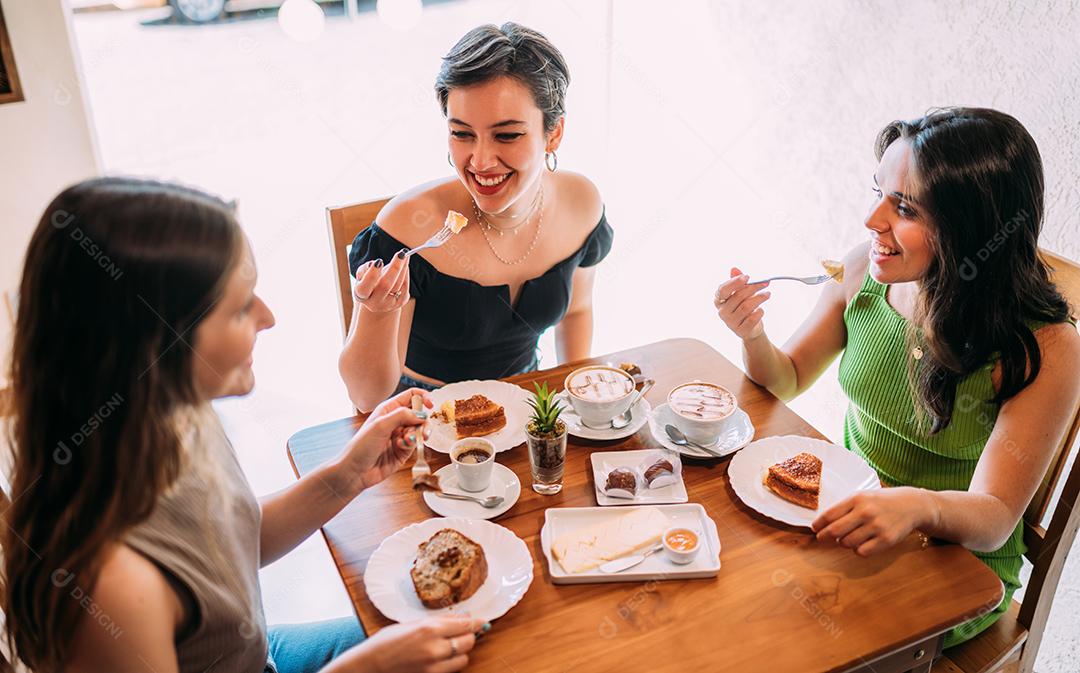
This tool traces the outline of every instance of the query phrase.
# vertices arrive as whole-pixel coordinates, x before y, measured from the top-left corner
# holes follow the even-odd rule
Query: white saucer
[[[435,472],[443,489],[448,492],[484,498],[493,495],[501,495],[506,500],[499,507],[488,509],[477,503],[440,497],[429,491],[423,492],[423,498],[428,507],[441,516],[474,519],[492,519],[510,510],[521,496],[521,484],[515,473],[507,467],[496,462],[493,468],[491,482],[486,490],[474,493],[465,491],[458,485],[457,471],[453,464],[447,465]]]
[[[621,439],[632,435],[639,431],[648,421],[648,417],[652,408],[650,403],[643,398],[637,402],[631,410],[631,419],[628,425],[620,429],[594,429],[583,424],[580,417],[574,409],[568,399],[565,391],[562,391],[555,396],[562,404],[564,409],[559,418],[566,423],[569,434],[585,439],[604,441]]]
[[[737,409],[727,421],[717,441],[707,446],[708,452],[693,447],[676,445],[668,436],[664,428],[668,424],[674,424],[674,414],[666,403],[658,406],[649,413],[648,418],[649,427],[655,439],[666,448],[692,458],[714,458],[727,456],[743,448],[753,440],[755,429],[745,411]]]

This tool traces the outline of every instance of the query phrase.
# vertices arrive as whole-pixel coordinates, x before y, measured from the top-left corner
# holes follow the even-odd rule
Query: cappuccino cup
[[[697,381],[678,385],[668,394],[668,402],[676,427],[693,443],[708,445],[717,441],[728,420],[738,408],[736,397],[733,393],[719,385]]]
[[[451,448],[450,455],[451,461],[455,467],[459,486],[462,490],[470,492],[478,492],[486,490],[490,484],[494,464],[495,448],[491,442],[482,438],[465,438],[455,442]]]
[[[623,370],[617,368],[604,366],[586,366],[573,371],[565,379],[564,386],[571,405],[585,426],[595,429],[609,429],[613,418],[624,413],[630,406],[634,398],[635,384],[633,378]]]

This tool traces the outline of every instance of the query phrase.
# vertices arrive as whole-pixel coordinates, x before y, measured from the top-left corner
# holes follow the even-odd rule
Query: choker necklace
[[[515,265],[519,264],[529,257],[536,245],[542,228],[543,218],[543,187],[541,186],[538,196],[539,208],[539,216],[536,231],[528,249],[521,257],[515,260],[508,260],[501,256],[494,246],[488,234],[488,230],[494,228],[489,224],[484,221],[482,213],[474,200],[474,213],[478,223],[481,225],[480,229],[490,250],[499,261],[506,265]],[[530,221],[532,213],[526,221],[521,224],[517,225],[513,228],[515,230]],[[501,235],[502,230],[496,229]]]
[[[506,232],[511,232],[516,235],[519,229],[529,222],[536,211],[537,205],[542,197],[542,185],[536,195],[529,211],[517,216],[509,216],[509,219],[514,220],[522,217],[526,217],[523,221],[516,224],[505,227],[500,227],[490,223],[490,221],[483,221],[480,217],[481,212],[474,199],[474,209],[477,219],[486,231],[497,231],[500,237]]]

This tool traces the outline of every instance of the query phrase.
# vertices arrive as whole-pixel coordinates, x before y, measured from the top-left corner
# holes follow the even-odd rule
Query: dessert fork
[[[802,277],[784,276],[776,276],[759,280],[747,281],[747,285],[760,284],[777,280],[789,280],[801,282],[808,285],[815,285],[823,283],[832,279],[841,273],[840,270],[833,274],[826,274],[815,276]]]
[[[414,254],[424,249],[440,247],[448,241],[454,233],[448,225],[444,225],[441,229],[424,243],[412,249],[407,251],[404,258],[407,259]]]
[[[429,466],[426,461],[424,447],[422,425],[416,430],[416,460],[411,469],[412,485],[415,490],[439,490],[438,478],[432,474]],[[423,413],[423,398],[419,395],[413,395],[411,402],[412,410],[418,414]]]

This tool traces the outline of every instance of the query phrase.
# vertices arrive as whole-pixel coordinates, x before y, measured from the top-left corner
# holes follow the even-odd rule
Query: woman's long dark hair
[[[83,609],[78,598],[92,593],[105,547],[151,514],[159,495],[177,479],[183,460],[175,414],[202,402],[194,384],[191,347],[195,328],[220,297],[230,269],[237,263],[244,240],[229,205],[194,189],[134,179],[105,178],[86,181],[64,190],[48,207],[33,234],[24,262],[11,364],[13,475],[10,507],[3,514],[4,583],[2,597],[8,639],[18,657],[32,670],[53,671],[64,666]]]
[[[933,259],[922,281],[917,308],[917,322],[925,355],[915,366],[914,378],[917,397],[931,422],[930,433],[938,433],[952,420],[957,382],[1000,354],[1001,384],[994,401],[1000,403],[1012,397],[1033,381],[1040,371],[1040,349],[1028,321],[1063,322],[1069,317],[1069,306],[1051,281],[1049,270],[1037,252],[1044,211],[1044,182],[1041,158],[1036,143],[1020,122],[1007,114],[984,108],[949,108],[932,111],[918,120],[892,122],[880,132],[875,149],[879,160],[891,143],[900,138],[910,142],[913,162],[912,184],[932,228]]]

